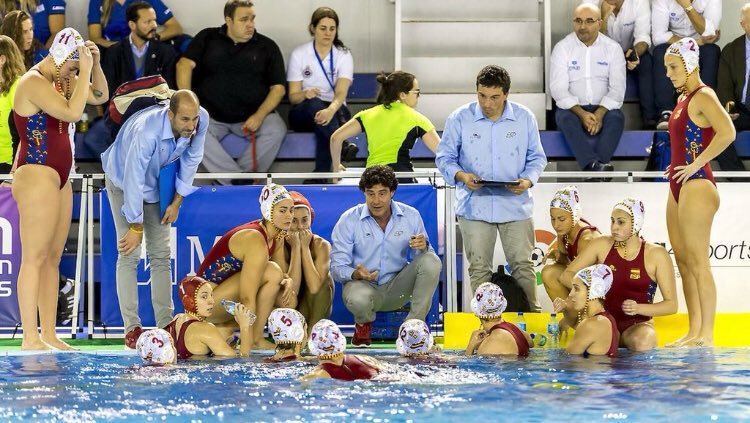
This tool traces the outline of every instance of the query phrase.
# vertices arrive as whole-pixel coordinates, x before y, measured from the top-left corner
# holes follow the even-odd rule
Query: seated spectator
[[[271,167],[287,131],[285,123],[275,110],[285,93],[285,76],[283,59],[280,50],[275,42],[255,30],[256,9],[250,0],[229,0],[224,7],[225,24],[221,27],[207,28],[199,32],[177,65],[177,84],[179,88],[195,87],[195,91],[211,116],[203,162],[205,169],[210,172],[234,173],[247,172],[266,172]],[[250,145],[236,162],[222,146],[220,141],[230,133],[250,139]],[[221,184],[229,184],[229,180],[221,180]]]
[[[582,354],[586,357],[590,355],[604,355],[611,357],[617,357],[620,336],[615,320],[609,312],[605,310],[604,299],[613,284],[612,271],[606,264],[595,264],[577,272],[572,282],[572,289],[568,298],[570,309],[577,313],[577,321],[576,330],[573,337],[567,346],[566,351],[571,354]]]
[[[353,62],[351,53],[339,38],[339,17],[333,9],[326,7],[319,7],[313,14],[308,29],[314,40],[296,48],[290,57],[287,72],[287,79],[289,83],[289,100],[293,106],[289,113],[290,126],[295,131],[316,133],[316,155],[314,172],[331,172],[330,135],[351,118],[351,114],[346,105],[346,98],[353,79]],[[347,146],[344,156],[347,161],[355,158],[357,153],[347,155],[352,147]]]
[[[182,280],[178,288],[178,295],[183,305],[185,312],[176,315],[173,319],[165,328],[174,340],[178,359],[187,359],[194,355],[237,356],[235,348],[227,343],[227,337],[214,324],[207,321],[214,312],[213,284],[197,276],[189,276]],[[233,317],[239,327],[240,333],[240,346],[252,343],[252,327],[257,317],[242,304],[237,303]]]
[[[654,49],[654,90],[656,106],[661,115],[657,126],[658,130],[667,130],[669,117],[676,104],[675,91],[672,83],[666,74],[664,56],[668,47],[682,38],[687,37],[694,38],[699,46],[699,70],[701,79],[712,88],[716,88],[720,54],[720,48],[716,44],[719,40],[719,28],[722,12],[722,5],[721,0],[652,0],[652,34]]]
[[[4,35],[0,35],[0,120],[0,166],[0,174],[7,174],[11,172],[19,143],[18,135],[12,115],[14,98],[19,79],[26,71],[23,64],[21,53],[12,39]]]
[[[602,19],[601,32],[616,41],[622,48],[626,60],[627,72],[636,76],[638,81],[638,93],[643,125],[643,129],[655,129],[658,118],[653,92],[653,61],[649,51],[651,40],[651,19],[650,0],[598,0]]]
[[[276,346],[274,355],[264,360],[267,362],[278,362],[295,361],[301,358],[301,349],[303,344],[307,338],[307,325],[304,317],[299,311],[289,308],[277,308],[271,312],[268,321],[268,333],[272,338]]]
[[[367,135],[368,150],[369,154],[366,166],[386,165],[397,171],[414,171],[409,153],[419,137],[434,154],[440,139],[433,124],[423,115],[415,110],[420,92],[419,84],[415,76],[406,72],[396,71],[388,75],[380,74],[377,79],[381,85],[377,100],[377,106],[361,111],[332,135],[330,144],[334,173],[339,171],[341,151],[344,140],[363,132]]]
[[[172,47],[158,40],[156,32],[156,12],[148,3],[141,1],[135,1],[127,8],[127,19],[131,32],[129,37],[112,45],[103,59],[102,67],[107,80],[111,98],[120,85],[144,76],[162,75],[172,89],[176,88],[175,73],[176,53]],[[114,140],[104,119],[98,119],[84,136],[84,143],[91,153],[98,157]]]
[[[330,272],[330,264],[331,246],[329,242],[321,237],[312,233],[311,228],[315,213],[308,200],[300,192],[293,191],[289,193],[294,202],[292,223],[285,238],[284,248],[276,248],[271,258],[291,279],[291,289],[298,293],[286,306],[298,309],[311,327],[321,319],[330,317],[332,306],[334,287]]]
[[[206,255],[197,272],[197,276],[217,285],[214,291],[214,298],[217,303],[224,299],[242,303],[260,319],[261,324],[255,326],[253,332],[254,347],[261,349],[274,349],[276,346],[263,338],[263,327],[276,303],[283,307],[288,307],[297,294],[291,285],[291,281],[270,258],[279,246],[278,240],[282,238],[291,225],[293,202],[285,187],[275,184],[264,186],[259,199],[262,219],[249,222],[231,229],[220,238]],[[212,322],[223,325],[226,329],[233,330],[234,326],[231,315],[223,310],[219,310],[210,317]],[[242,350],[245,355],[250,353],[250,345]]]
[[[30,69],[33,65],[39,63],[48,54],[48,50],[34,37],[34,32],[33,23],[29,15],[25,12],[19,10],[15,10],[6,14],[0,27],[0,33],[6,35],[12,39],[21,51],[26,70]]]
[[[408,302],[412,304],[407,319],[425,319],[430,309],[442,264],[430,244],[422,219],[418,211],[412,207],[393,200],[398,183],[393,170],[386,166],[374,166],[364,170],[358,186],[365,196],[365,202],[349,209],[339,219],[332,232],[331,272],[335,281],[342,283],[344,304],[354,315],[356,330],[351,344],[358,346],[371,344],[371,326],[377,311],[390,311],[398,309]]]
[[[507,302],[500,287],[486,281],[477,288],[471,301],[471,309],[481,322],[481,329],[473,331],[465,351],[465,355],[504,355],[527,356],[532,345],[532,339],[526,332],[520,329],[515,324],[502,320],[502,314],[506,308]]]
[[[383,366],[379,361],[367,356],[345,354],[346,344],[346,339],[336,324],[329,320],[323,319],[313,326],[308,344],[311,353],[317,356],[319,364],[314,370],[302,377],[303,380],[310,380],[322,378],[330,378],[348,381],[370,379],[378,374]]]
[[[729,114],[737,131],[750,130],[750,101],[748,77],[747,71],[750,67],[750,57],[747,53],[750,49],[750,3],[746,3],[741,9],[740,18],[740,24],[744,33],[724,47],[721,53],[718,74],[718,85],[716,91],[719,100]],[[732,171],[742,171],[746,170],[744,165],[738,156],[733,142],[716,159],[719,163],[721,170]]]
[[[624,116],[621,110],[625,89],[626,62],[620,44],[598,31],[601,27],[601,12],[597,6],[590,4],[582,4],[575,9],[574,32],[562,39],[553,49],[550,60],[550,91],[558,109],[555,115],[557,125],[574,154],[581,169],[588,171],[611,171],[615,168],[609,163],[622,136],[624,125]],[[595,139],[593,147],[589,142],[590,137]]]
[[[157,34],[155,38],[162,41],[171,40],[183,34],[182,27],[176,18],[162,0],[89,0],[88,11],[88,24],[89,38],[97,44],[106,48],[110,47],[119,41],[124,40],[131,34],[130,21],[127,15],[127,10],[133,3],[144,1],[152,6],[156,13],[156,23],[163,28]],[[180,45],[174,47],[179,51],[185,50]]]
[[[53,35],[59,33],[65,26],[65,15],[66,7],[65,0],[27,0],[23,1],[5,0],[0,3],[0,16],[4,16],[8,13],[15,10],[20,10],[24,12],[33,19],[33,23],[34,35],[41,45],[48,49],[52,45],[53,39]]]
[[[556,238],[546,253],[545,261],[552,260],[552,264],[547,264],[542,268],[541,276],[547,295],[553,300],[558,297],[564,298],[568,296],[570,289],[559,281],[559,277],[569,264],[583,251],[588,247],[591,241],[601,235],[597,228],[582,217],[582,211],[578,189],[574,186],[569,186],[557,191],[550,204],[550,215],[552,227],[556,233]]]
[[[674,314],[677,310],[674,266],[670,256],[663,246],[647,242],[640,237],[645,215],[642,202],[628,198],[615,205],[611,215],[611,235],[601,236],[591,241],[588,248],[579,254],[560,277],[560,282],[571,289],[575,274],[586,267],[603,263],[612,269],[613,284],[604,302],[604,307],[614,318],[621,336],[620,344],[632,351],[646,351],[657,347],[657,338],[652,317]],[[562,298],[556,298],[553,303],[556,312],[564,312],[564,319],[560,326],[575,327],[579,308]],[[661,293],[662,301],[654,302],[657,287]]]

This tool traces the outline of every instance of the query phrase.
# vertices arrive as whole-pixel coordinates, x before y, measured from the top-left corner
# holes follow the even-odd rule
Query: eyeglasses
[[[420,89],[415,89],[417,90],[411,90],[407,92],[411,93],[415,93],[417,97],[419,97],[421,92]]]
[[[582,24],[588,25],[592,25],[597,22],[601,20],[602,19],[596,19],[588,18],[584,20],[581,19],[581,18],[577,18],[573,20],[573,23],[577,25],[584,25]]]

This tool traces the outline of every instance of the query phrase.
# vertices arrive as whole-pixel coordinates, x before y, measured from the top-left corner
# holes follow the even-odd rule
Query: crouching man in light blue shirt
[[[142,239],[145,233],[147,254],[150,258],[152,302],[158,327],[164,327],[171,321],[174,307],[172,302],[170,248],[170,225],[176,221],[183,198],[196,190],[192,185],[195,174],[203,156],[205,136],[208,128],[209,116],[194,93],[188,90],[180,90],[173,95],[169,107],[158,105],[139,111],[124,122],[114,142],[102,155],[102,163],[106,177],[105,181],[118,239],[118,254],[116,280],[119,304],[126,332],[126,345],[133,349],[142,330],[139,316],[136,271],[140,256]],[[174,178],[175,195],[162,216],[160,209],[160,170],[176,162],[178,169]]]
[[[529,190],[538,180],[547,163],[540,139],[537,122],[532,112],[521,104],[508,100],[510,77],[505,69],[491,64],[481,70],[476,81],[478,101],[464,105],[452,113],[446,122],[441,142],[437,149],[436,164],[447,183],[456,186],[456,211],[464,243],[464,252],[468,260],[471,285],[474,292],[483,283],[491,281],[493,253],[498,233],[513,277],[518,281],[526,294],[531,311],[541,311],[536,296],[536,279],[530,257],[535,243],[533,219],[533,199]],[[496,184],[481,183],[489,180]]]
[[[406,319],[417,319],[424,320],[430,309],[442,265],[429,242],[422,218],[414,207],[392,200],[398,184],[394,171],[387,166],[374,166],[364,170],[358,186],[365,195],[365,202],[348,210],[341,216],[332,233],[331,272],[334,280],[343,284],[343,298],[345,305],[355,317],[355,333],[351,343],[356,346],[368,346],[371,342],[371,326],[377,311],[395,311],[411,300],[411,309]]]

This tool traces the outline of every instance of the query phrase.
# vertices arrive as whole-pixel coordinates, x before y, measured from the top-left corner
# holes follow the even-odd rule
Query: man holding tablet
[[[469,262],[469,272],[472,290],[491,279],[494,248],[498,233],[513,277],[518,281],[526,294],[532,311],[539,311],[540,307],[536,299],[536,281],[530,256],[535,243],[533,220],[533,200],[529,189],[536,183],[547,163],[540,139],[536,118],[530,110],[518,103],[508,100],[510,78],[506,70],[498,66],[490,65],[481,70],[476,81],[478,101],[460,107],[450,115],[446,122],[441,142],[437,148],[436,163],[447,183],[456,185],[456,211],[464,242],[464,251]]]

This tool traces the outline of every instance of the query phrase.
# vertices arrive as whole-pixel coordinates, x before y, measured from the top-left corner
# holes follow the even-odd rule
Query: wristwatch
[[[691,5],[684,9],[686,13],[688,13],[694,10],[694,7],[691,3]]]

